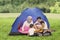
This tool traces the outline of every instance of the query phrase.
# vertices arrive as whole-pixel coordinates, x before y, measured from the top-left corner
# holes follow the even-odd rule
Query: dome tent
[[[32,16],[33,20],[33,22],[35,22],[37,18],[37,17],[41,17],[43,21],[44,20],[47,24],[47,25],[49,29],[49,24],[48,20],[41,10],[38,8],[27,8],[24,10],[23,11],[20,16],[16,18],[15,22],[13,23],[12,28],[10,34],[11,35],[21,34],[18,32],[18,26],[19,24],[21,28],[24,22],[28,16]]]

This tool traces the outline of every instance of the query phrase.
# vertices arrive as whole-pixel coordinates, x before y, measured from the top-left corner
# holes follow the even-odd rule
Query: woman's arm
[[[24,30],[24,26],[25,28],[26,20],[23,24],[22,29],[23,32]]]

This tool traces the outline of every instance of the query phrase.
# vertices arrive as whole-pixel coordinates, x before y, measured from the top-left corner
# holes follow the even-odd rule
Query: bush
[[[50,7],[51,13],[60,13],[60,7]]]

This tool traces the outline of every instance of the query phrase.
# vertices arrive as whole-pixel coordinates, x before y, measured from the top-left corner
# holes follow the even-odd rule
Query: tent
[[[26,9],[22,11],[20,16],[16,18],[15,22],[13,23],[12,28],[10,34],[11,35],[13,35],[20,34],[18,30],[18,26],[19,24],[21,28],[24,22],[28,16],[32,16],[33,20],[33,22],[35,22],[37,17],[39,17],[39,16],[45,21],[46,21],[48,27],[49,29],[49,25],[50,26],[47,18],[43,13],[41,9],[37,8],[26,8]]]

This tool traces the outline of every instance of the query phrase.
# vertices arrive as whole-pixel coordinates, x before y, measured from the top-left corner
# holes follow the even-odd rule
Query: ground
[[[10,13],[9,14],[5,13],[7,14],[3,13],[5,14],[0,14],[0,40],[60,40],[60,17],[59,19],[60,15],[60,14],[44,14],[46,15],[48,19],[50,24],[50,28],[56,31],[54,32],[53,32],[51,36],[47,36],[35,37],[31,37],[24,35],[14,36],[10,36],[8,35],[11,30],[12,26],[12,25],[14,22],[17,16],[19,16],[19,13],[12,13],[14,14]]]

